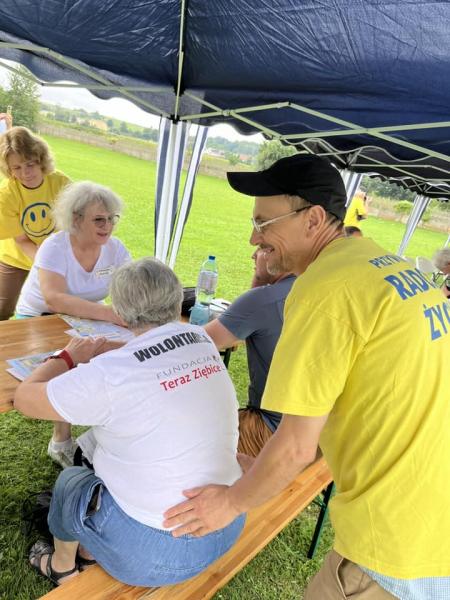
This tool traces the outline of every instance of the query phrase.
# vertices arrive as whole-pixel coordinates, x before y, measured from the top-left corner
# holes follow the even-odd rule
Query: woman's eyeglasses
[[[117,215],[113,215],[106,217],[95,217],[92,221],[95,225],[96,227],[103,228],[105,227],[107,222],[115,226],[118,222],[120,218],[120,215],[116,214]]]

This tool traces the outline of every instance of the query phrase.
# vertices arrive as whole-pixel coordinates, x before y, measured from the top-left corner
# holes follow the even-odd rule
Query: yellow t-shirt
[[[335,533],[335,549],[343,556],[378,573],[395,578],[418,578],[450,575],[450,520],[448,514],[450,491],[450,405],[449,382],[450,350],[450,302],[417,270],[400,258],[389,254],[369,239],[340,238],[330,243],[295,283],[286,301],[283,330],[274,355],[262,402],[263,408],[293,415],[310,416],[330,415],[320,437],[320,445],[333,474],[337,492],[330,504],[330,514]]]
[[[363,199],[359,196],[355,196],[352,200],[347,210],[344,220],[344,226],[350,226],[359,227],[359,223],[358,216],[365,218],[368,213]]]
[[[43,182],[38,188],[30,189],[23,186],[17,179],[11,178],[4,180],[0,186],[0,262],[16,267],[27,270],[31,268],[32,260],[22,252],[15,242],[13,238],[25,234],[35,243],[39,245],[54,231],[55,225],[51,213],[51,209],[60,190],[70,181],[63,173],[56,171],[44,176]]]

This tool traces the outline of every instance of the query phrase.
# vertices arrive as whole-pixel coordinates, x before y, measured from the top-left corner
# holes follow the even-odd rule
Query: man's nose
[[[250,244],[255,246],[259,244],[261,240],[261,234],[257,232],[255,228],[253,228],[250,238],[249,242]]]

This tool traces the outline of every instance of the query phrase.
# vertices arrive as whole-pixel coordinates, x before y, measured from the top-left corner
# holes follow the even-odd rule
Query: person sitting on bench
[[[39,367],[17,388],[14,408],[31,417],[92,426],[96,444],[93,454],[93,470],[86,467],[69,467],[62,471],[55,485],[48,520],[55,547],[40,540],[31,548],[30,561],[32,567],[58,585],[77,574],[81,565],[94,560],[116,579],[131,585],[158,586],[180,582],[201,572],[232,546],[244,526],[245,516],[240,515],[218,533],[199,538],[188,536],[176,540],[162,524],[165,507],[183,498],[181,491],[194,481],[198,486],[210,481],[229,486],[242,475],[236,456],[238,433],[237,403],[233,384],[214,344],[201,327],[180,323],[182,287],[172,270],[155,259],[146,258],[120,267],[113,274],[111,292],[113,308],[137,337],[118,349],[110,350],[107,340],[73,338],[65,348]]]
[[[264,445],[279,425],[281,418],[281,413],[261,409],[261,400],[274,351],[281,333],[285,300],[295,280],[295,276],[287,272],[272,275],[268,272],[264,252],[258,249],[254,252],[255,270],[252,282],[252,289],[237,298],[225,312],[204,327],[207,332],[219,348],[231,346],[245,339],[250,382],[248,392],[248,406],[239,410],[239,436],[238,451],[253,457],[257,456]]]

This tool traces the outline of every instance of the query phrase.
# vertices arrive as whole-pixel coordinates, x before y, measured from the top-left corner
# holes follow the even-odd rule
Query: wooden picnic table
[[[64,347],[71,338],[65,333],[71,326],[56,315],[47,316],[4,321],[0,321],[0,412],[6,412],[12,409],[13,397],[19,381],[6,371],[8,365],[5,360],[59,349]]]

